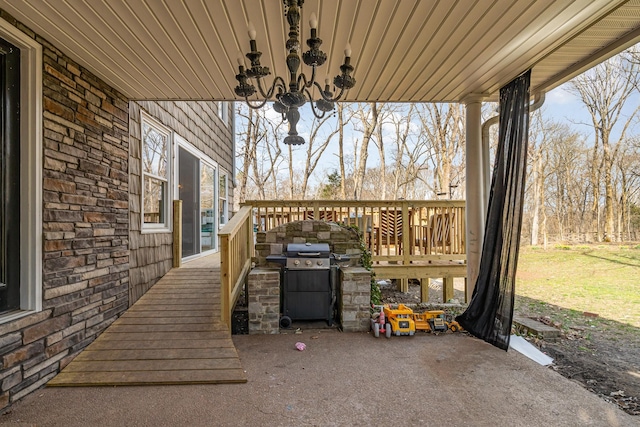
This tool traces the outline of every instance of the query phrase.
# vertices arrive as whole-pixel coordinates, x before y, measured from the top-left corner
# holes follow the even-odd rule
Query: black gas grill
[[[292,320],[326,320],[330,327],[334,319],[334,309],[336,298],[337,271],[338,265],[333,262],[334,257],[330,252],[329,244],[323,243],[311,243],[295,244],[288,244],[283,255],[266,257],[268,261],[277,262],[282,265],[281,283],[281,327],[285,328],[290,326]]]

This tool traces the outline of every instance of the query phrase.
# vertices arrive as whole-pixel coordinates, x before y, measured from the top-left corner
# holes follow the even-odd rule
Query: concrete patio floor
[[[0,424],[34,426],[331,426],[401,425],[409,426],[640,426],[640,418],[630,416],[571,381],[513,351],[505,352],[474,338],[461,334],[434,335],[422,334],[411,337],[373,338],[370,334],[342,333],[335,330],[304,330],[302,334],[233,337],[248,379],[246,384],[69,388],[49,388],[38,390],[14,406],[9,414],[0,416]],[[294,345],[298,340],[307,344],[307,350],[297,351]]]

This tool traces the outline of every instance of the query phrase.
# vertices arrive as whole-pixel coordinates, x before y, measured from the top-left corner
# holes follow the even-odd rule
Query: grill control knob
[[[297,266],[298,264],[299,266],[300,262],[299,260],[295,260],[294,259],[293,264]]]
[[[306,260],[305,263],[306,266],[310,266],[312,265],[312,261],[310,260]]]
[[[318,266],[322,266],[323,265],[323,261],[322,260],[318,260],[317,263]]]

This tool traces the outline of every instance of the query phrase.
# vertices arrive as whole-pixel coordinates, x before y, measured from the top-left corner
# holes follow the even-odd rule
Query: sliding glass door
[[[217,229],[215,221],[215,190],[214,185],[215,173],[215,169],[211,166],[203,162],[201,165],[200,190],[200,228],[201,250],[202,252],[215,249],[214,237],[217,235],[216,231]]]
[[[178,196],[182,203],[182,258],[186,258],[217,249],[217,238],[216,203],[218,195],[216,193],[216,168],[210,160],[192,150],[187,149],[183,143],[178,149]]]
[[[182,257],[184,258],[200,253],[200,231],[199,233],[200,207],[199,159],[180,146],[179,151],[179,199],[182,200]]]

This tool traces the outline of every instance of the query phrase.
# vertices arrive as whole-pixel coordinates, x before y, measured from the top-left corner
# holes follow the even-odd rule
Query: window
[[[141,160],[142,164],[142,212],[143,230],[170,230],[169,215],[170,187],[169,183],[170,171],[170,132],[157,122],[143,114],[141,124],[142,146]]]
[[[219,101],[217,104],[218,115],[225,125],[228,125],[229,120],[228,107],[228,103],[226,102]]]
[[[3,116],[0,147],[0,243],[0,323],[9,322],[42,308],[42,47],[34,40],[4,20],[0,18],[1,93]],[[11,116],[15,117],[15,123],[8,122]]]
[[[226,171],[220,169],[219,178],[219,201],[218,205],[219,213],[219,223],[221,226],[227,223],[228,217],[228,199],[227,195],[228,187],[228,175]]]

